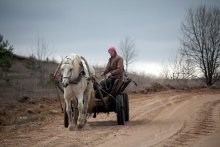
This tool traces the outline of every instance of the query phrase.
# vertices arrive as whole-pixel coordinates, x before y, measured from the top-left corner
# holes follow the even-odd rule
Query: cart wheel
[[[67,128],[69,124],[68,120],[68,116],[66,110],[66,105],[65,103],[64,110],[64,127]]]
[[[117,117],[117,121],[118,125],[124,125],[125,123],[125,117],[124,104],[123,95],[118,95],[116,98],[116,107]]]
[[[129,121],[129,103],[128,94],[127,93],[123,93],[124,103],[125,110],[124,108],[125,112],[125,121]]]

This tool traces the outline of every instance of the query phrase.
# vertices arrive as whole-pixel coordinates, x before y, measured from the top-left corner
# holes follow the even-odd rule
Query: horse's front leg
[[[68,126],[69,130],[74,130],[75,126],[74,121],[73,123],[72,109],[71,103],[71,99],[65,98],[66,110],[68,116],[68,120],[69,124]]]
[[[83,97],[83,92],[80,92],[77,97],[78,101],[78,110],[79,114],[77,123],[77,127],[81,129],[84,125],[85,123],[84,114],[85,112],[84,113],[84,108],[83,104],[84,106]]]

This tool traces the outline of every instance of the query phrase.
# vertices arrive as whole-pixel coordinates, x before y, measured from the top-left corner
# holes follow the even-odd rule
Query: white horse
[[[88,105],[90,101],[90,99],[94,98],[93,96],[94,92],[93,85],[92,81],[87,80],[87,78],[85,78],[95,74],[94,68],[86,63],[85,59],[78,55],[74,54],[71,55],[66,57],[63,59],[61,67],[62,78],[62,82],[64,89],[64,97],[66,106],[66,110],[68,117],[68,126],[69,130],[73,130],[75,128],[76,124],[78,128],[82,128],[85,124],[87,121],[87,115]],[[75,121],[73,119],[72,106],[72,102],[75,105],[73,109],[75,109],[75,113],[74,117]]]

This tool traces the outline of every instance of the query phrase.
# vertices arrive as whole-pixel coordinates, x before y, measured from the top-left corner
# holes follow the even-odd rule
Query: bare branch
[[[137,54],[135,48],[135,43],[133,39],[132,41],[130,37],[126,37],[125,39],[121,41],[120,45],[120,49],[122,53],[123,57],[125,61],[126,73],[128,69],[128,66],[134,62],[137,56]]]
[[[201,6],[194,10],[190,9],[189,9],[187,18],[186,19],[181,25],[181,30],[183,34],[182,45],[182,54],[186,55],[188,58],[193,59],[196,64],[197,62],[197,67],[199,67],[203,73],[207,86],[211,86],[215,82],[217,77],[216,74],[218,71],[220,64],[220,12],[219,8],[212,8],[208,9],[204,6]]]

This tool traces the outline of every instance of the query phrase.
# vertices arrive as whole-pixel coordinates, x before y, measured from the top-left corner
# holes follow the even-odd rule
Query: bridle
[[[82,77],[85,77],[87,80],[87,85],[89,83],[89,79],[92,75],[89,69],[89,66],[85,58],[81,56],[81,59],[84,60],[85,63],[87,67],[89,75],[89,78],[85,76],[86,74],[85,69],[84,69],[82,61],[80,62],[79,63],[79,73],[77,77],[75,79],[71,80],[70,77],[62,77],[63,80],[64,78],[69,80],[69,83],[66,87],[70,84],[77,84],[81,81]]]
[[[69,84],[67,86],[70,84],[78,84],[81,80],[84,75],[85,77],[85,73],[84,68],[82,62],[80,62],[79,65],[80,65],[79,68],[79,73],[77,77],[75,79],[71,80],[70,77],[62,77],[63,80],[64,78],[69,80]]]

